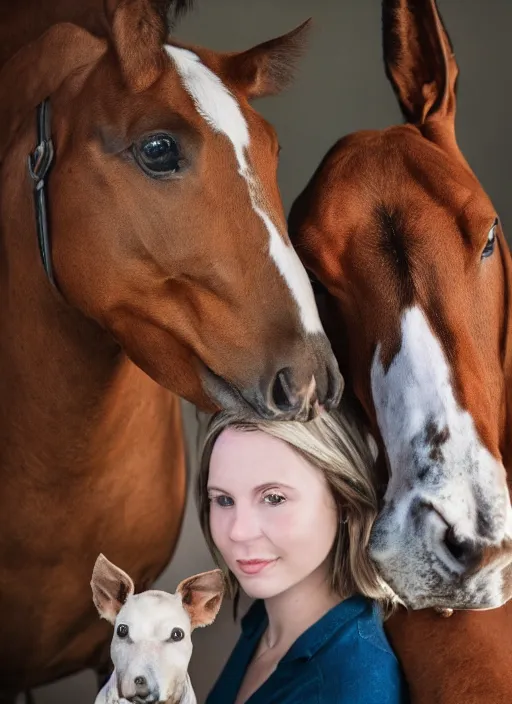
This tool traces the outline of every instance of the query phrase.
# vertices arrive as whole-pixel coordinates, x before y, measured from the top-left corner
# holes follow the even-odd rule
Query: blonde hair
[[[209,517],[210,505],[207,486],[211,456],[216,440],[227,427],[245,431],[258,430],[283,441],[312,465],[323,473],[337,506],[339,518],[339,528],[332,548],[329,574],[332,590],[343,598],[358,593],[380,602],[385,613],[390,614],[394,597],[393,593],[379,575],[368,554],[370,531],[377,514],[377,496],[372,477],[372,470],[375,463],[370,447],[354,417],[346,413],[336,411],[325,413],[306,423],[294,421],[269,421],[247,420],[243,416],[223,411],[213,415],[207,428],[201,454],[200,466],[196,486],[196,497],[201,527],[208,547],[217,565],[223,571],[230,596],[238,602],[239,584],[232,572],[228,569],[215,545],[211,534]]]

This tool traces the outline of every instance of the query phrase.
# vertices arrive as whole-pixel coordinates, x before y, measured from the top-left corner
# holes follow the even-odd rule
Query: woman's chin
[[[247,575],[237,575],[239,583],[245,594],[252,599],[269,599],[274,597],[286,590],[287,586],[281,583],[280,581],[261,576],[248,578]]]
[[[252,582],[248,584],[241,582],[241,586],[243,590],[249,598],[254,599],[266,599],[270,598],[275,595],[275,590],[270,588],[269,589],[269,585],[257,585]]]

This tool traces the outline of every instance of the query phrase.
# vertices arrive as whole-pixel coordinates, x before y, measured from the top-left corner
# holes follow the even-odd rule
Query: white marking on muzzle
[[[459,406],[453,391],[450,368],[441,345],[432,330],[423,311],[417,305],[405,311],[402,318],[402,336],[400,349],[386,373],[382,365],[380,344],[375,352],[371,372],[371,385],[378,423],[389,459],[391,476],[386,495],[386,501],[400,493],[404,498],[404,486],[410,487],[408,504],[416,495],[440,507],[444,518],[465,535],[474,537],[478,514],[489,522],[494,542],[503,539],[511,515],[510,502],[507,498],[504,469],[483,444],[478,435],[472,416]],[[439,446],[440,453],[432,452],[435,448],[426,436],[430,425],[434,432],[448,431]],[[417,472],[424,469],[424,477],[420,478]]]
[[[191,97],[199,113],[203,117],[213,130],[226,136],[233,146],[240,174],[247,183],[250,198],[253,209],[263,222],[269,234],[269,252],[278,270],[288,286],[298,306],[302,323],[307,333],[322,333],[323,331],[310,282],[306,272],[298,256],[292,246],[287,244],[270,217],[263,208],[262,187],[250,168],[247,158],[247,152],[250,141],[248,126],[237,101],[218,76],[202,63],[197,55],[189,50],[167,45],[164,49],[173,60],[185,88]]]
[[[486,608],[500,606],[509,596],[503,585],[502,573],[511,560],[503,538],[510,538],[510,519],[512,514],[504,467],[482,443],[471,415],[458,404],[453,391],[451,370],[441,345],[421,308],[413,307],[404,312],[401,323],[401,341],[399,350],[386,372],[381,361],[381,345],[377,346],[371,369],[371,385],[378,423],[387,453],[391,472],[383,508],[373,526],[369,552],[384,577],[408,605],[417,608],[440,606],[448,608]],[[503,552],[488,563],[476,564],[488,546],[503,547]],[[458,554],[453,552],[453,538],[465,548]]]

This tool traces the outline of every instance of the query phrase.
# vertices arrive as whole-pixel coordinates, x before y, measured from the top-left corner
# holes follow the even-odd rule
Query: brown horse
[[[276,179],[278,144],[275,132],[249,104],[251,98],[278,92],[289,79],[303,39],[304,27],[244,52],[224,54],[179,46],[168,39],[163,9],[145,0],[123,0],[106,7],[109,30],[102,38],[74,24],[56,23],[5,61],[0,73],[0,579],[0,699],[7,700],[21,690],[108,660],[108,629],[98,621],[90,598],[89,577],[96,557],[102,550],[134,575],[139,590],[159,576],[174,551],[184,510],[185,474],[181,421],[177,393],[204,408],[243,406],[261,417],[306,419],[318,406],[338,403],[342,378],[321,324],[307,275],[289,242]],[[43,2],[31,4],[46,18]],[[10,14],[2,16],[2,32]],[[12,39],[19,29],[13,22]]]
[[[456,144],[455,125],[457,63],[434,0],[383,0],[384,56],[387,70],[407,123],[381,131],[358,132],[341,140],[330,151],[291,211],[289,225],[293,241],[323,290],[325,324],[345,373],[380,445],[385,492],[382,509],[371,536],[371,553],[385,576],[412,611],[402,610],[388,622],[388,630],[407,675],[415,704],[509,704],[512,700],[512,604],[505,605],[512,595],[512,515],[509,492],[512,475],[512,260],[495,209]],[[501,608],[482,612],[458,611],[444,620],[428,606],[461,609]]]

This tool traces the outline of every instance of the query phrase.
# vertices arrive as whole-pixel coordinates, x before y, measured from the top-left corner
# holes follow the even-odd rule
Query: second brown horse
[[[326,322],[343,369],[381,447],[383,504],[369,547],[384,575],[412,611],[399,610],[386,625],[407,676],[414,704],[509,704],[512,700],[512,514],[509,491],[512,480],[512,260],[496,210],[460,151],[455,138],[456,81],[459,68],[434,0],[383,0],[384,55],[387,71],[407,123],[379,131],[358,132],[342,139],[331,150],[292,210],[289,229],[307,264],[322,283]],[[432,610],[433,606],[461,609],[445,620]]]

